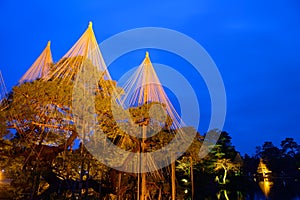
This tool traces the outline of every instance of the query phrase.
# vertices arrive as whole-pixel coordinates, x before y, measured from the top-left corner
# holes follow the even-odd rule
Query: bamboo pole
[[[193,166],[193,161],[191,155],[190,158],[190,174],[191,184],[191,188],[192,192],[191,199],[194,200],[194,181]]]
[[[118,178],[118,200],[121,200],[121,183],[122,173],[123,172],[119,171]]]
[[[137,174],[137,180],[138,178],[137,183],[137,200],[140,200],[140,173]]]
[[[175,200],[176,198],[176,184],[175,177],[176,179],[175,174],[175,160],[172,164],[171,162],[171,176],[172,190],[172,200]]]
[[[145,196],[146,196],[147,191],[146,174],[147,176],[146,172],[142,172],[144,173],[141,173],[141,196],[140,200],[145,200]],[[143,126],[142,131],[143,136],[141,145],[142,153],[144,153],[146,149],[145,148],[145,139],[146,141],[145,137],[146,137],[147,126]],[[146,167],[146,160],[145,156],[141,158],[141,166],[143,171],[145,171]]]

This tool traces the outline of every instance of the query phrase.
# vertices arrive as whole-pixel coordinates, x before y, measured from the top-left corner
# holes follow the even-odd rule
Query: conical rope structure
[[[155,71],[150,59],[148,51],[143,61],[138,68],[134,73],[123,86],[125,93],[120,100],[122,106],[127,108],[132,107],[136,107],[151,103],[158,103],[165,108],[165,114],[156,112],[154,117],[158,117],[158,114],[163,115],[162,117],[170,117],[171,123],[169,128],[174,130],[185,126],[179,115],[169,99]]]
[[[6,87],[2,74],[1,70],[0,72],[0,101],[2,101],[5,97],[6,99],[7,94],[7,90]]]
[[[48,41],[47,45],[40,55],[35,61],[25,74],[22,77],[19,81],[18,84],[21,84],[25,82],[31,82],[37,79],[43,78],[47,77],[49,72],[50,72],[50,67],[53,63],[52,55],[50,47],[50,41]]]
[[[139,194],[141,199],[145,199],[147,191],[146,186],[146,176],[147,172],[152,172],[148,174],[154,176],[158,179],[164,179],[158,170],[172,163],[172,173],[175,173],[175,163],[176,158],[184,153],[183,151],[187,149],[195,134],[188,134],[191,133],[195,133],[195,131],[185,130],[185,126],[184,123],[169,99],[156,73],[150,59],[148,51],[144,59],[137,69],[124,85],[124,95],[120,95],[117,100],[123,111],[123,115],[116,116],[121,111],[115,112],[115,119],[115,120],[119,121],[119,126],[123,128],[128,133],[134,134],[133,136],[140,138],[140,158],[136,158],[140,163],[139,165],[140,169],[138,169],[141,174],[141,187]],[[166,131],[170,138],[173,138],[171,142],[167,145],[162,147],[162,152],[153,149],[148,147],[147,143],[149,143],[152,137],[162,132],[160,131]],[[128,130],[123,124],[132,124]],[[186,148],[180,148],[180,145]]]
[[[7,100],[8,94],[7,96],[7,91],[4,80],[2,74],[1,70],[0,72],[0,137],[2,137],[8,133],[7,129],[7,125],[6,121],[7,119],[6,110],[8,106],[8,102]]]
[[[113,107],[112,111],[119,127],[129,134],[135,137],[145,139],[150,138],[160,132],[165,130],[171,134],[174,138],[167,151],[172,154],[174,153],[178,155],[182,154],[185,149],[189,146],[190,142],[196,135],[195,129],[186,126],[169,99],[155,71],[150,59],[148,51],[144,59],[137,69],[131,76],[123,86],[123,94],[120,94],[115,98],[117,102],[112,103],[113,106],[117,104],[117,106]],[[154,167],[148,166],[150,167],[149,171],[155,171]],[[183,148],[179,148],[175,145],[180,145],[181,143]],[[165,162],[170,162],[169,157]]]
[[[50,75],[45,78],[47,80],[52,80],[61,79],[61,81],[66,82],[74,81],[78,72],[88,63],[85,62],[90,62],[94,66],[98,69],[97,70],[103,73],[103,78],[106,80],[111,80],[110,74],[108,72],[98,45],[92,26],[92,22],[90,22],[87,29],[73,46],[62,58],[59,62],[54,65],[53,70]]]
[[[7,96],[7,91],[6,87],[2,74],[1,70],[0,73],[0,111],[3,111],[7,106],[8,105],[6,100]]]
[[[52,65],[52,58],[50,48],[50,42],[39,57],[19,82],[19,86],[14,88],[14,92],[17,94],[22,90],[26,90],[27,94],[23,98],[28,106],[35,112],[23,115],[15,115],[12,126],[17,127],[19,132],[25,136],[28,141],[32,141],[37,144],[41,144],[51,146],[60,146],[65,144],[66,149],[78,135],[74,127],[74,116],[72,113],[72,89],[76,81],[77,75],[87,70],[88,74],[92,74],[97,71],[97,77],[106,80],[112,80],[107,70],[104,62],[96,39],[92,27],[91,21],[87,29],[69,51],[56,63]],[[26,84],[22,83],[31,82],[40,78],[39,81],[34,82],[34,85]],[[39,154],[43,149],[38,150],[35,146],[32,150]],[[25,116],[31,118],[25,122],[21,119]],[[20,100],[22,102],[22,96],[17,95]],[[42,93],[32,91],[33,87],[35,91],[41,91]]]

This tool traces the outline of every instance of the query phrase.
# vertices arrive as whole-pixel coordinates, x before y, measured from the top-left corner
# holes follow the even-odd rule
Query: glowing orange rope
[[[50,66],[53,62],[52,57],[50,46],[50,41],[48,41],[47,45],[40,55],[28,70],[19,81],[19,84],[21,84],[25,82],[30,82],[40,78],[43,78],[47,76],[50,70]]]
[[[106,65],[104,61],[96,39],[94,32],[92,28],[92,22],[90,22],[88,27],[84,33],[67,53],[63,57],[54,67],[55,69],[45,80],[53,79],[54,80],[58,78],[62,78],[62,81],[68,82],[74,80],[77,73],[83,66],[85,61],[90,61],[100,72],[104,73],[104,78],[107,80],[111,80],[110,74],[108,73]]]
[[[146,55],[143,61],[136,71],[128,80],[125,84],[123,88],[124,88],[125,94],[121,99],[121,104],[125,107],[140,106],[146,103],[155,102],[161,103],[165,106],[166,112],[171,118],[173,121],[171,128],[176,129],[183,127],[183,123],[180,117],[166,94],[160,81],[156,73],[150,60],[149,53],[146,51]]]
[[[5,98],[7,94],[7,90],[5,84],[2,74],[1,70],[0,72],[0,102]]]

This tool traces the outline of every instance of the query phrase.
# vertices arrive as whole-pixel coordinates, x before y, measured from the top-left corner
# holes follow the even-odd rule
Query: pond
[[[273,181],[275,182],[267,181],[261,181],[259,182],[253,182],[253,184],[247,184],[245,188],[241,182],[241,188],[239,185],[229,188],[220,188],[216,191],[204,192],[197,192],[195,199],[200,200],[231,200],[266,200],[264,199],[273,200],[300,200],[300,183],[297,181]]]
[[[203,186],[195,188],[195,196],[194,200],[267,200],[300,200],[300,181],[288,181],[276,180],[278,181],[253,182],[241,181],[231,185],[224,187],[211,187],[211,185],[207,187]],[[10,180],[0,180],[0,199],[10,199],[11,194],[8,192]],[[181,195],[177,194],[177,200],[190,200],[191,198],[187,196],[183,197],[178,197]],[[169,198],[162,198],[163,200]],[[87,198],[90,199],[96,199],[94,198]]]

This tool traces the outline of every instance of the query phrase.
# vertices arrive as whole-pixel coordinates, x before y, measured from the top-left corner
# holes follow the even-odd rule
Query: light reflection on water
[[[260,180],[259,185],[266,198],[270,197],[269,196],[269,194],[273,185],[273,182],[267,180],[267,179],[263,181],[261,181]]]
[[[289,185],[285,185],[287,186],[282,185],[277,182],[274,183],[270,181],[262,181],[257,184],[257,188],[253,190],[249,188],[244,192],[237,190],[232,190],[220,189],[217,193],[213,192],[203,196],[195,198],[195,200],[212,200],[216,199],[221,200],[277,200],[300,200],[299,183],[295,184],[294,189],[290,189]],[[0,182],[0,200],[3,190],[7,190],[7,187],[11,181],[7,179],[2,179]],[[187,198],[184,200],[188,200],[191,198]],[[294,185],[293,182],[289,184]]]
[[[225,190],[221,190],[217,193],[216,194],[216,200],[217,199],[220,200],[300,200],[300,197],[298,196],[291,197],[287,197],[283,194],[276,196],[268,197],[269,193],[266,194],[261,192],[262,191],[255,191],[254,193],[250,194],[242,194],[239,191],[231,191]],[[209,196],[211,197],[204,198],[203,200],[211,199],[215,199],[213,196]],[[265,183],[266,188],[268,188],[269,185]],[[270,192],[271,191],[266,191],[268,192]],[[239,195],[238,195],[239,193],[241,194]],[[263,190],[265,191],[267,190]]]
[[[202,200],[214,199],[221,200],[300,200],[299,182],[293,182],[285,183],[282,181],[278,181],[274,182],[264,179],[266,180],[255,183],[252,186],[240,188],[241,190],[239,192],[239,187],[235,186],[230,189],[220,188],[219,191],[212,194],[207,193],[206,195],[195,199]]]

